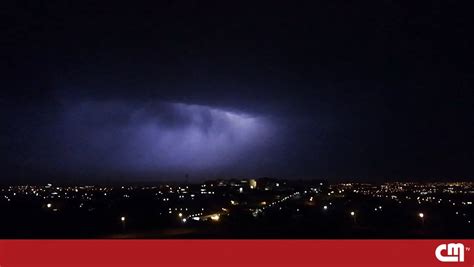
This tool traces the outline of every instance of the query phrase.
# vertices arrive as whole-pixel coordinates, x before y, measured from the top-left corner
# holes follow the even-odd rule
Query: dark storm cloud
[[[60,120],[56,124],[56,131],[63,134],[58,137],[57,153],[61,155],[61,163],[67,171],[84,169],[99,173],[104,172],[147,174],[158,173],[172,175],[196,174],[201,178],[204,173],[220,173],[224,171],[236,173],[252,165],[248,160],[259,160],[256,155],[265,155],[269,147],[275,144],[278,126],[273,124],[270,117],[263,114],[248,114],[244,112],[237,112],[208,106],[154,101],[150,102],[130,101],[103,101],[91,100],[74,103],[69,102],[62,113]],[[246,157],[248,162],[238,162]]]
[[[429,177],[468,176],[473,174],[474,131],[472,98],[473,48],[471,9],[462,7],[458,1],[404,4],[391,1],[348,2],[344,1],[314,2],[260,1],[249,4],[220,1],[157,1],[146,4],[128,4],[82,1],[49,3],[13,1],[0,10],[8,22],[3,37],[2,94],[0,98],[1,123],[0,156],[6,176],[27,178],[46,177],[60,180],[66,177],[125,177],[132,180],[138,176],[155,177],[183,177],[185,173],[203,177],[257,176],[261,175],[295,177]]]

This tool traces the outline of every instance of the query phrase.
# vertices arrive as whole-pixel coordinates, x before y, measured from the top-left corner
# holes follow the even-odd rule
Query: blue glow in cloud
[[[107,172],[111,171],[127,173],[161,173],[168,174],[223,172],[232,171],[237,173],[243,169],[250,169],[257,165],[260,157],[273,144],[276,128],[270,118],[260,115],[249,114],[209,106],[180,103],[150,103],[144,104],[115,101],[87,101],[79,103],[67,105],[58,128],[63,134],[60,139],[64,166],[68,169],[83,169]]]

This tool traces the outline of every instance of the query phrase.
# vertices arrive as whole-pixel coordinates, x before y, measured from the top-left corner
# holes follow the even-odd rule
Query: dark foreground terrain
[[[349,183],[328,185],[318,181],[293,182],[271,179],[254,180],[216,181],[199,184],[163,184],[151,186],[59,186],[53,185],[31,186],[7,186],[0,189],[0,238],[268,238],[272,239],[291,238],[474,238],[473,218],[473,183],[391,183],[374,185]]]

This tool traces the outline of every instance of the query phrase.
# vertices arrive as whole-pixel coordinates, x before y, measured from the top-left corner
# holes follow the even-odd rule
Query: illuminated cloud
[[[97,171],[111,171],[126,173],[155,173],[174,174],[219,172],[235,168],[239,171],[255,164],[261,154],[272,144],[276,128],[268,117],[214,107],[181,103],[129,103],[117,101],[87,101],[67,106],[63,114],[59,127],[63,134],[61,147],[65,167],[69,169],[79,168]]]

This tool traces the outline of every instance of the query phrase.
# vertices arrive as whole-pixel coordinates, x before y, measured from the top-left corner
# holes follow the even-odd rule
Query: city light
[[[421,220],[423,227],[425,222],[423,221],[425,221],[424,217],[425,217],[424,213],[419,213],[418,215]]]
[[[357,222],[357,220],[356,213],[354,211],[351,211],[350,214],[352,216],[354,224],[358,223]]]
[[[440,206],[438,210],[433,209],[431,217],[444,216],[443,207],[449,207],[446,212],[462,221],[458,228],[469,227],[472,222],[472,214],[465,209],[472,203],[471,198],[474,183],[460,183],[457,187],[444,183],[386,183],[382,185],[364,184],[330,184],[328,192],[320,191],[312,187],[301,188],[289,183],[280,183],[280,187],[276,188],[274,183],[261,183],[261,190],[249,190],[247,180],[241,181],[221,181],[213,186],[211,184],[185,187],[159,185],[147,186],[108,187],[102,186],[69,186],[49,188],[42,186],[20,186],[0,187],[0,203],[10,201],[14,204],[16,199],[26,198],[30,201],[41,201],[38,207],[61,216],[77,208],[92,215],[101,204],[97,202],[107,196],[108,200],[120,203],[124,197],[139,200],[142,195],[149,194],[159,201],[166,201],[164,206],[158,208],[157,212],[166,218],[173,218],[184,227],[185,223],[196,222],[193,226],[199,228],[207,222],[222,223],[238,219],[240,214],[247,213],[265,221],[277,212],[284,216],[292,216],[305,217],[319,209],[324,216],[328,219],[327,223],[342,223],[353,222],[352,226],[356,227],[360,218],[364,229],[381,220],[389,220],[396,210],[410,209],[415,204],[423,203],[423,207]],[[360,203],[354,202],[349,209],[344,202],[351,201],[350,195],[337,195],[337,192],[351,192],[363,196],[372,197],[376,204],[369,208],[372,212],[365,217],[364,209],[356,210]],[[420,228],[438,224],[438,220],[431,222],[421,207],[413,211],[411,220],[417,222]],[[120,208],[121,214],[115,218],[124,233],[127,229],[129,218],[121,215],[128,214],[130,207],[124,206]],[[329,198],[327,203],[324,196],[329,192],[338,198]],[[132,221],[141,223],[143,219],[134,217]],[[340,216],[341,212],[346,214],[346,222]],[[386,216],[374,218],[383,211]],[[268,220],[269,223],[278,224],[278,220]],[[200,193],[203,188],[207,188],[203,197]],[[455,228],[458,220],[451,221]],[[432,234],[430,230],[423,233],[423,235]],[[231,215],[224,220],[222,215]],[[459,198],[450,196],[455,193]],[[322,205],[313,205],[320,201]],[[215,187],[215,191],[208,190]],[[196,198],[189,198],[192,194]],[[391,208],[385,211],[386,207]]]
[[[254,179],[250,179],[249,181],[250,189],[255,189],[257,186],[257,181]]]

